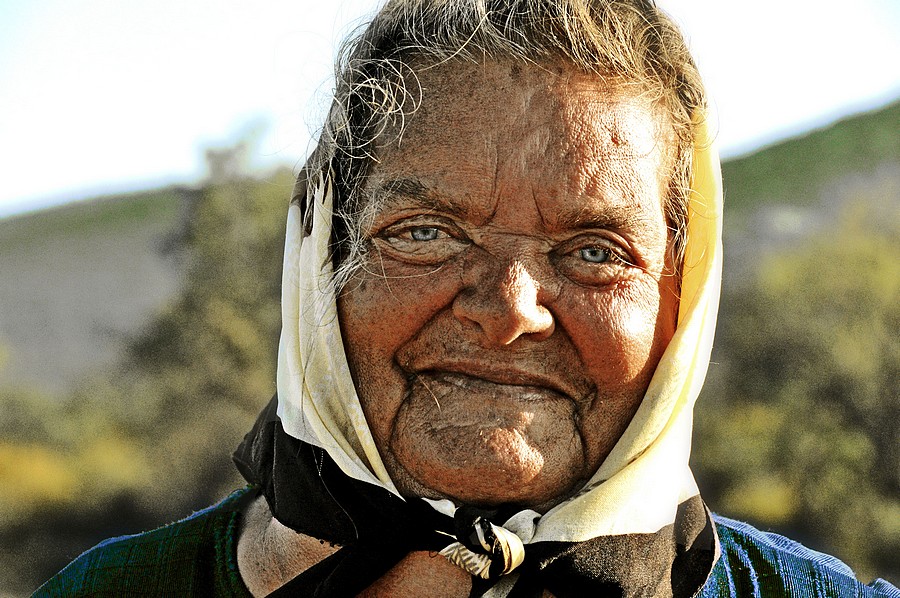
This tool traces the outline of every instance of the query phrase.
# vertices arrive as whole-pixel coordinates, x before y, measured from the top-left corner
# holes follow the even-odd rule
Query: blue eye
[[[432,241],[437,239],[440,233],[439,229],[432,227],[418,227],[410,230],[410,235],[413,241]]]
[[[580,256],[584,261],[592,263],[602,263],[607,262],[611,256],[610,250],[599,247],[587,247],[579,250]]]

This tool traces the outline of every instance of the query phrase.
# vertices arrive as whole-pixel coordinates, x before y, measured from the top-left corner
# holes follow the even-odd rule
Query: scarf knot
[[[440,554],[475,577],[487,580],[496,579],[511,572],[523,562],[525,555],[523,542],[515,533],[491,522],[490,517],[497,514],[493,511],[486,511],[470,507],[463,507],[456,510],[454,520],[457,541],[445,547]]]

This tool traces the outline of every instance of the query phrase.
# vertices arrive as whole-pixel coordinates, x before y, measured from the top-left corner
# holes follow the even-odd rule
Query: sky
[[[174,183],[195,183],[205,175],[204,149],[226,146],[249,134],[257,135],[251,161],[255,167],[302,163],[328,104],[335,47],[377,9],[378,0],[33,0],[0,0],[0,217],[71,200]],[[657,0],[683,27],[718,113],[718,140],[724,156],[733,156],[900,98],[900,3],[895,0],[754,0]]]

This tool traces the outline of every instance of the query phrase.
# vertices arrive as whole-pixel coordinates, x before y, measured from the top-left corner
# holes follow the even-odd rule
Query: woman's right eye
[[[416,224],[412,223],[401,223],[396,226],[389,227],[376,236],[376,242],[391,253],[397,259],[414,263],[429,264],[435,264],[448,260],[469,246],[469,242],[461,231],[450,225],[435,225],[431,223]]]

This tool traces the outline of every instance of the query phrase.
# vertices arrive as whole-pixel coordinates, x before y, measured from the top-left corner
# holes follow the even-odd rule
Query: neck
[[[273,516],[264,498],[259,496],[245,513],[240,528],[237,551],[239,571],[246,586],[254,597],[265,596],[276,590],[301,573],[338,551],[340,547],[294,531],[280,523]],[[469,596],[471,589],[471,578],[466,572],[435,553],[417,551],[410,554],[362,593],[363,598],[436,596],[448,598]]]
[[[264,497],[260,495],[244,513],[239,533],[237,552],[239,572],[245,584],[254,597],[265,596],[286,583],[291,579],[336,552],[338,547],[294,531],[279,522],[274,518]]]

